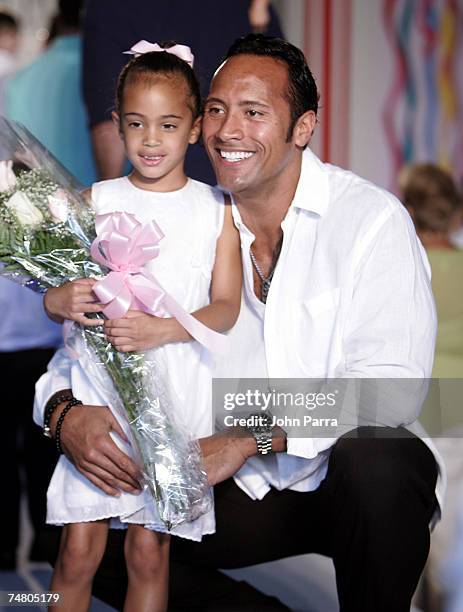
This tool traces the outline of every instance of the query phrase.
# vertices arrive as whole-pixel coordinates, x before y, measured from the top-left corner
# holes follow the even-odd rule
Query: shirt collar
[[[308,147],[304,152],[302,158],[301,173],[295,195],[292,204],[293,207],[300,208],[317,214],[321,216],[325,211],[328,205],[329,199],[329,191],[328,176],[324,165],[321,161]]]
[[[303,154],[302,158],[301,171],[295,195],[290,208],[292,207],[299,208],[315,213],[321,216],[325,211],[328,205],[329,197],[329,190],[328,177],[324,165],[321,161],[310,149],[306,149]],[[235,225],[243,233],[255,237],[243,222],[238,208],[232,194],[230,194],[232,202],[232,213]]]
[[[232,194],[230,193],[232,204],[232,214],[235,226],[237,227],[240,232],[240,234],[249,236],[254,239],[255,237],[253,233],[249,230],[242,220],[240,212],[234,198]]]

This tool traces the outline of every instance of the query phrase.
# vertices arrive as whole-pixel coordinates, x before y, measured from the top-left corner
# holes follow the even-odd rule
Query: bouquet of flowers
[[[185,317],[185,328],[191,323],[191,316],[184,312],[152,279],[146,277],[139,267],[142,263],[156,255],[158,244],[152,244],[163,237],[158,228],[143,228],[132,216],[119,213],[95,220],[100,224],[100,236],[96,236],[94,213],[71,176],[47,150],[20,124],[0,118],[0,160],[0,193],[0,263],[0,274],[35,291],[44,292],[50,287],[59,286],[68,281],[86,277],[106,278],[110,285],[122,268],[117,266],[111,256],[111,230],[124,233],[129,237],[126,250],[118,255],[126,264],[124,275],[132,275],[135,299],[143,308],[146,295],[152,300],[153,284],[157,300],[165,303],[173,316]],[[95,374],[105,379],[105,388],[111,390],[108,402],[128,419],[146,482],[157,504],[160,518],[169,529],[185,521],[193,520],[211,508],[212,499],[205,472],[202,467],[199,447],[182,424],[176,421],[171,394],[162,364],[140,353],[120,353],[109,344],[101,327],[82,327],[75,323],[65,342],[77,357],[83,356]],[[123,282],[109,306],[115,311],[129,283]]]

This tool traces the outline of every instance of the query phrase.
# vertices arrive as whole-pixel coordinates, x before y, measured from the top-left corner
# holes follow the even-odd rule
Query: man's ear
[[[316,114],[313,110],[309,110],[299,117],[295,125],[293,132],[293,140],[296,145],[300,147],[304,147],[308,144],[310,140],[316,124],[317,118]]]
[[[123,137],[123,132],[121,127],[121,123],[119,114],[115,111],[114,110],[111,114],[111,116],[112,120],[118,131],[121,137],[122,139]]]
[[[190,133],[189,142],[190,144],[194,144],[198,141],[201,134],[202,119],[201,115],[194,120]]]

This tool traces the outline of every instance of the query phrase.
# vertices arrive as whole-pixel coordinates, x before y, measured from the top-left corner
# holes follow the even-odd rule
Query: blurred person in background
[[[29,65],[18,72],[7,81],[5,95],[5,107],[7,118],[22,122],[40,142],[86,187],[96,180],[96,174],[86,113],[81,92],[81,50],[80,21],[84,0],[59,0],[59,13],[52,20],[50,28],[54,33],[54,37],[44,53]]]
[[[16,568],[19,539],[20,515],[21,481],[24,477],[27,492],[29,516],[34,530],[30,559],[37,561],[44,560],[43,548],[46,504],[46,487],[56,461],[56,454],[53,447],[38,432],[31,420],[35,381],[46,369],[48,363],[54,353],[54,348],[60,344],[61,330],[44,315],[42,297],[5,279],[0,277],[0,362],[4,404],[2,420],[4,434],[0,448],[0,463],[9,468],[3,470],[3,483],[8,494],[8,502],[1,504],[0,519],[3,529],[0,545],[0,570],[12,570]],[[16,53],[19,42],[19,28],[17,19],[7,12],[0,11],[0,104],[3,110],[4,88],[8,77],[16,67]],[[7,151],[0,150],[1,159],[7,158]]]
[[[460,609],[451,606],[450,600],[456,597],[463,599],[461,587],[462,568],[457,560],[463,556],[463,537],[458,537],[459,544],[455,544],[459,528],[463,527],[463,458],[461,437],[463,433],[461,411],[461,383],[458,379],[463,379],[463,251],[455,247],[452,238],[455,229],[461,225],[463,205],[462,195],[451,175],[437,166],[429,163],[420,163],[404,167],[399,178],[402,199],[414,222],[417,233],[427,253],[432,271],[432,286],[437,308],[438,326],[433,373],[433,382],[425,409],[422,413],[422,420],[425,427],[439,435],[442,431],[445,437],[437,437],[435,443],[444,458],[447,467],[448,483],[445,508],[441,522],[436,527],[432,535],[430,553],[424,575],[425,601],[423,605],[426,612],[441,612]],[[441,379],[457,379],[455,382]]]
[[[236,0],[218,3],[214,0],[202,0],[196,3],[189,0],[158,0],[154,2],[147,0],[87,0],[84,30],[83,84],[99,178],[108,179],[122,176],[125,163],[124,150],[118,132],[111,119],[117,76],[128,58],[124,53],[137,41],[144,39],[150,41],[174,41],[190,46],[195,56],[195,70],[199,78],[203,97],[207,92],[212,76],[231,43],[238,37],[255,30],[273,36],[282,36],[278,19],[268,0]],[[192,178],[213,184],[217,182],[202,144],[190,147],[186,162],[186,174]]]
[[[17,19],[10,12],[5,10],[0,5],[0,75],[4,75],[13,72],[16,67],[16,56],[19,40],[19,24]]]
[[[4,9],[0,6],[0,114],[4,114],[4,92],[5,78],[14,72],[17,66],[17,61],[16,54],[18,49],[19,39],[19,23],[16,17]]]
[[[46,503],[46,492],[57,458],[53,445],[40,434],[31,419],[35,382],[45,370],[56,348],[61,342],[61,327],[50,322],[44,313],[41,296],[1,278],[0,283],[0,355],[2,379],[11,383],[5,386],[3,422],[5,434],[0,451],[0,462],[12,467],[4,472],[4,486],[9,495],[8,503],[3,503],[0,512],[1,524],[5,526],[0,545],[0,569],[11,570],[16,567],[20,517],[20,470],[23,465],[28,501],[29,513],[34,532],[34,537],[29,557],[33,561],[44,560],[43,543],[47,533],[45,525]],[[54,19],[57,34],[46,52],[35,61],[6,80],[4,93],[7,117],[22,122],[83,184],[90,184],[96,177],[93,163],[90,140],[84,106],[81,99],[79,22],[82,0],[60,0],[58,14]],[[3,38],[2,21],[0,16],[0,45]],[[13,49],[11,32],[6,38]]]
[[[438,331],[433,372],[433,378],[463,378],[463,251],[455,247],[450,236],[461,225],[462,213],[462,197],[451,175],[437,166],[425,163],[410,166],[403,170],[400,180],[403,201],[413,220],[418,235],[427,253],[432,270],[432,285],[437,307],[438,319]]]

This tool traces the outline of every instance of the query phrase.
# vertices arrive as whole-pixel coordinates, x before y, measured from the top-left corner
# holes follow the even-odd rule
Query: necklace
[[[256,260],[251,248],[250,249],[250,255],[252,263],[261,281],[261,299],[263,303],[266,303],[268,294],[273,276],[275,267],[272,268],[268,277],[265,277],[260,268]]]
[[[250,248],[250,255],[251,261],[261,282],[261,302],[266,303],[270,287],[273,277],[280,252],[281,250],[282,238],[277,245],[276,249],[273,256],[270,270],[269,274],[266,278],[258,264],[251,247]]]

